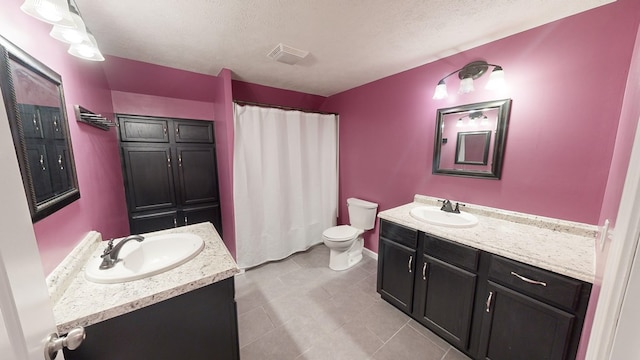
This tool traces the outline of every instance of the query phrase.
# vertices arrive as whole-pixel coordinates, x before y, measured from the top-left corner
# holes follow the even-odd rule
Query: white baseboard
[[[369,249],[365,248],[363,248],[363,254],[368,256],[373,259],[378,260],[378,254]]]

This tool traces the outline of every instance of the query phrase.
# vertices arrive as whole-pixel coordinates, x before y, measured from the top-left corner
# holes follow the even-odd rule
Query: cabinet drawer
[[[120,135],[120,140],[123,142],[169,142],[169,137],[168,133],[169,129],[169,125],[167,120],[162,120],[133,117],[126,117],[118,116]]]
[[[493,255],[491,261],[489,272],[489,278],[508,287],[544,301],[546,301],[567,309],[575,310],[580,297],[581,287],[584,285],[578,280],[571,279],[548,271]]]
[[[213,127],[213,123],[208,121],[175,120],[174,123],[175,138],[177,143],[214,143]]]
[[[418,234],[417,230],[409,228],[393,223],[389,222],[385,220],[380,221],[381,225],[380,236],[398,243],[402,244],[416,250],[417,244],[417,238]]]
[[[425,235],[424,248],[424,254],[437,258],[445,262],[468,270],[473,272],[477,271],[480,251],[473,248],[446,240],[434,237],[429,235]]]

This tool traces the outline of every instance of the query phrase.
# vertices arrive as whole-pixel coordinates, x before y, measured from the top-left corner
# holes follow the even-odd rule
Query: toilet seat
[[[322,236],[332,241],[339,242],[343,241],[347,241],[353,239],[357,236],[359,231],[363,231],[349,225],[341,225],[326,229],[322,234]]]

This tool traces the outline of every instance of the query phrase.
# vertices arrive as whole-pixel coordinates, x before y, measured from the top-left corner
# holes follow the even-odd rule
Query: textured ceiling
[[[222,0],[76,0],[85,21],[94,34],[103,53],[107,54],[216,76],[222,68],[230,68],[235,79],[313,94],[328,96],[531,28],[614,1],[612,0]],[[279,64],[265,55],[279,43],[309,51],[309,55],[297,65]]]

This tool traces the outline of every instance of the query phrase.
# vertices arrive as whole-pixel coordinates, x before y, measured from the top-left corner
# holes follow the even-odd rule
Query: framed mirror
[[[80,198],[76,172],[68,125],[61,76],[4,38],[0,37],[0,90],[3,96],[22,177],[33,223],[45,217]]]
[[[506,134],[510,111],[511,99],[491,101],[465,105],[437,110],[433,167],[433,173],[438,174],[481,178],[500,179],[505,145]]]

